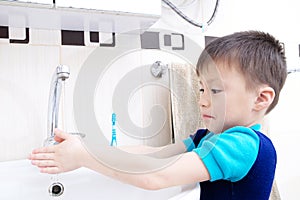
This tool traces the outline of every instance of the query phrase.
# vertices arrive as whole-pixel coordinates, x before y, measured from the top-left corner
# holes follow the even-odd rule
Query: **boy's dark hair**
[[[273,88],[275,92],[275,97],[272,103],[266,112],[267,114],[275,107],[278,102],[280,92],[285,82],[287,75],[286,61],[283,44],[281,43],[269,34],[258,31],[246,31],[244,32],[239,32],[216,39],[207,45],[199,58],[197,65],[197,74],[199,75],[201,71],[211,64],[213,61],[216,65],[220,64],[227,67],[236,67],[244,76],[246,80],[247,89],[254,89],[261,84],[265,84]]]

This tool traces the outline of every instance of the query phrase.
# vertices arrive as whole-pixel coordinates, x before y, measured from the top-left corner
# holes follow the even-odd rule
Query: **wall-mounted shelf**
[[[16,1],[0,1],[0,26],[6,26],[22,28],[26,27],[39,29],[64,30],[80,30],[89,31],[112,32],[120,33],[121,32],[142,32],[154,24],[160,18],[160,0],[143,1],[138,0],[144,4],[138,3],[143,6],[139,9],[138,5],[133,4],[129,8],[131,9],[120,9],[121,7],[116,6],[117,10],[108,10],[111,8],[100,5],[108,1],[98,1],[101,4],[94,8],[80,8],[80,4],[75,7],[62,7],[69,5],[65,2],[60,4],[56,0],[56,4],[33,3]],[[131,2],[136,4],[137,0],[113,0],[128,4]],[[151,7],[155,6],[154,9],[146,9],[148,3]],[[132,6],[136,8],[136,12],[133,12]],[[100,10],[101,7],[105,8],[106,10]]]

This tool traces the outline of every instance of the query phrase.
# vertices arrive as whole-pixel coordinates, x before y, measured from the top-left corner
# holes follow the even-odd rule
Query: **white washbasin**
[[[156,191],[151,191],[145,190],[126,184],[120,182],[104,176],[91,170],[85,168],[81,168],[71,172],[60,174],[58,176],[40,173],[38,169],[30,164],[30,160],[19,160],[15,161],[0,162],[0,200],[45,200],[49,199],[70,200],[104,200],[108,199],[112,200],[117,199],[143,200],[188,199],[199,199],[199,188],[198,184],[193,185],[173,187]],[[55,178],[64,186],[64,191],[62,195],[58,197],[51,197],[48,191],[49,186],[53,183]]]

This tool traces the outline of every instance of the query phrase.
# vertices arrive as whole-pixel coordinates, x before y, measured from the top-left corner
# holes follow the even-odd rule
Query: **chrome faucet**
[[[59,104],[60,100],[62,86],[62,82],[69,78],[70,73],[69,71],[69,67],[65,65],[61,65],[57,66],[55,71],[53,75],[50,87],[50,91],[48,105],[48,109],[47,130],[47,137],[45,141],[44,142],[44,146],[47,146],[52,145],[56,143],[54,139],[54,129],[58,127],[58,126]]]

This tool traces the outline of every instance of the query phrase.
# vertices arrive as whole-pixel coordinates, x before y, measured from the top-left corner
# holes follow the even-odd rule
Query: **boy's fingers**
[[[48,146],[46,147],[38,148],[33,150],[32,152],[33,154],[40,153],[54,153],[55,151],[55,146]]]
[[[54,156],[53,157],[53,153],[38,153],[36,154],[31,154],[29,155],[29,159],[34,160],[53,160]]]
[[[56,167],[56,163],[52,160],[32,160],[31,163],[36,166],[39,167],[43,168],[48,167]]]

